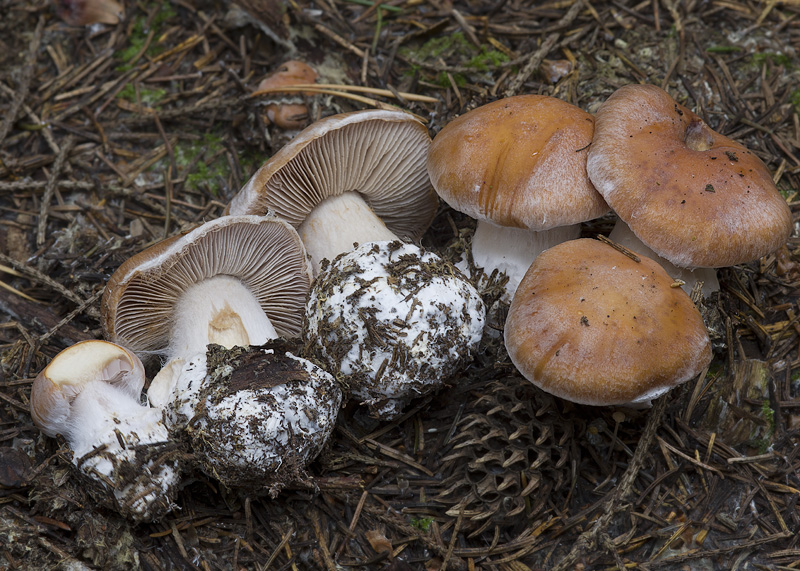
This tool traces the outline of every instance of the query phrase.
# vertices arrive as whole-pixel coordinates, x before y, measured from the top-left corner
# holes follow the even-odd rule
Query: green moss
[[[791,94],[789,99],[794,108],[796,113],[800,114],[800,89],[795,89]]]
[[[787,69],[793,69],[793,63],[791,58],[784,54],[772,52],[762,52],[753,54],[752,59],[752,63],[760,68],[766,61],[770,61],[775,64],[783,67]]]
[[[706,51],[709,53],[714,53],[725,54],[739,52],[742,48],[737,46],[721,45],[715,45],[707,48]]]
[[[771,408],[770,403],[768,399],[763,399],[761,409],[761,414],[764,419],[768,424],[768,430],[767,435],[771,437],[774,434],[775,430],[774,410]]]
[[[481,52],[466,63],[467,67],[472,67],[479,71],[488,71],[495,68],[502,63],[507,62],[509,59],[507,55],[497,50],[488,50],[484,48],[481,48]]]
[[[412,518],[411,523],[412,527],[414,527],[423,531],[428,532],[435,518],[429,517],[422,517],[420,518]]]
[[[177,14],[170,2],[149,2],[143,6],[134,18],[134,22],[128,40],[128,45],[114,53],[114,58],[121,63],[115,69],[120,72],[125,72],[132,68],[134,58],[139,54],[146,44],[149,33],[153,30],[153,39],[148,46],[145,55],[152,57],[163,51],[163,47],[157,43],[158,36],[162,31],[163,24]],[[150,27],[147,26],[148,15],[153,9],[157,10]]]
[[[457,32],[450,35],[431,39],[418,48],[409,47],[401,49],[401,54],[414,60],[438,63],[442,59],[449,65],[465,67],[473,69],[479,73],[490,71],[502,63],[508,61],[508,56],[502,52],[482,46],[479,48],[471,44],[462,33]],[[440,73],[435,82],[445,87],[449,86],[449,81],[445,73]],[[465,85],[468,77],[453,73],[454,80],[458,86]],[[419,67],[413,68],[407,73],[412,74],[420,71]]]
[[[150,107],[154,106],[168,93],[163,89],[153,89],[140,86],[139,93],[141,104]],[[120,98],[138,104],[136,96],[136,90],[132,84],[127,84],[116,96]]]
[[[179,169],[185,169],[191,166],[191,171],[186,176],[186,188],[196,190],[206,188],[216,196],[219,190],[221,180],[226,180],[230,174],[230,166],[224,153],[220,153],[223,147],[222,138],[214,134],[205,134],[202,138],[192,141],[182,141],[174,147],[175,162]],[[208,161],[211,157],[216,157],[209,163]],[[202,153],[202,157],[198,158]]]

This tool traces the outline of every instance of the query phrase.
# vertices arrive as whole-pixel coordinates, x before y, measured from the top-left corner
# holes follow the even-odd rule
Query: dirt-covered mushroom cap
[[[484,306],[476,290],[457,269],[437,256],[414,245],[394,241],[369,243],[339,257],[318,276],[312,288],[306,312],[305,337],[320,359],[328,364],[330,371],[345,375],[353,395],[369,406],[374,414],[383,418],[395,417],[409,400],[438,389],[470,359],[480,340],[485,320]]]
[[[322,258],[332,259],[339,253],[352,249],[353,243],[400,238],[415,239],[423,234],[434,217],[438,202],[429,180],[425,165],[431,139],[425,126],[408,113],[385,110],[364,110],[330,116],[314,123],[302,131],[263,165],[232,200],[228,210],[230,214],[261,214],[273,212],[297,228],[312,258],[318,264]]]
[[[505,343],[512,362],[526,378],[547,392],[574,402],[595,405],[645,404],[675,386],[696,376],[710,363],[712,356],[709,338],[700,313],[683,290],[673,286],[673,281],[657,263],[644,256],[637,262],[609,245],[589,238],[562,243],[542,253],[531,266],[520,284],[511,305],[505,327]]]
[[[98,340],[79,343],[60,352],[37,377],[33,384],[30,406],[34,423],[47,435],[63,434],[73,452],[73,463],[89,485],[89,490],[104,503],[136,521],[148,521],[158,519],[172,509],[174,496],[179,482],[179,463],[160,410],[143,406],[139,400],[145,377],[143,364],[133,352],[112,343]]]
[[[175,426],[184,426],[196,459],[203,470],[229,487],[246,487],[269,491],[274,495],[284,484],[302,477],[304,467],[318,455],[333,430],[342,399],[342,391],[331,375],[309,361],[294,355],[287,343],[276,341],[259,348],[226,350],[218,346],[211,346],[208,353],[200,353],[187,361],[178,377],[175,400],[166,408]]]
[[[777,190],[768,170],[758,157],[742,145],[714,131],[697,115],[677,102],[665,91],[653,85],[629,85],[616,90],[597,110],[595,133],[588,157],[588,173],[596,188],[637,237],[659,255],[680,267],[723,267],[751,261],[775,250],[785,243],[791,231],[791,214],[788,206]]]
[[[123,263],[108,281],[101,305],[104,331],[108,339],[124,344],[136,351],[159,351],[186,356],[202,351],[208,343],[217,343],[225,346],[259,344],[278,336],[297,336],[300,331],[303,310],[311,280],[311,272],[304,248],[295,230],[285,222],[274,217],[248,216],[228,216],[206,223],[189,232],[160,242]]]
[[[432,183],[439,196],[453,208],[479,220],[471,251],[476,263],[490,271],[495,267],[508,273],[511,282],[518,282],[538,252],[558,242],[578,237],[578,223],[604,215],[609,209],[588,178],[586,171],[587,149],[592,140],[595,118],[579,108],[554,97],[539,95],[520,95],[495,101],[471,110],[447,124],[434,138],[427,164]]]

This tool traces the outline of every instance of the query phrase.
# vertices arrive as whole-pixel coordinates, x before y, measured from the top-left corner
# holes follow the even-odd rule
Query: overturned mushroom
[[[485,319],[484,306],[476,290],[457,269],[437,256],[410,244],[395,241],[368,243],[340,256],[319,275],[313,286],[307,307],[304,331],[306,339],[321,360],[329,365],[331,371],[344,374],[353,395],[369,406],[372,413],[385,419],[397,416],[411,399],[437,390],[470,359],[480,340]]]
[[[322,259],[332,260],[336,255],[351,250],[355,243],[362,244],[373,241],[418,238],[427,228],[436,212],[437,200],[429,181],[425,166],[430,140],[426,127],[410,115],[401,111],[367,110],[330,116],[309,126],[264,164],[233,199],[228,208],[230,214],[264,214],[271,211],[296,227],[311,258],[316,272]]]
[[[113,25],[118,24],[124,15],[123,6],[115,0],[55,0],[54,2],[58,16],[68,24],[75,26],[84,26],[97,23]]]
[[[35,379],[31,394],[31,414],[35,424],[48,436],[64,435],[73,451],[73,463],[91,484],[91,490],[124,515],[138,521],[157,520],[173,508],[172,500],[179,482],[179,468],[161,410],[143,406],[139,399],[145,380],[144,367],[136,355],[123,347],[102,340],[92,340],[79,343],[61,351]]]
[[[186,359],[204,351],[208,344],[215,343],[226,347],[259,345],[279,336],[293,337],[299,335],[303,311],[311,279],[310,267],[297,233],[286,223],[274,217],[246,216],[228,216],[209,222],[187,233],[160,242],[124,262],[108,281],[101,305],[104,330],[107,338],[137,351],[162,353],[169,361],[150,388],[149,395],[154,404],[163,405],[170,397],[175,375]]]
[[[290,60],[280,65],[276,71],[261,80],[256,89],[257,93],[267,90],[276,92],[268,98],[260,102],[263,106],[266,121],[273,124],[282,129],[300,129],[305,126],[308,120],[308,108],[302,96],[310,94],[306,92],[299,93],[274,91],[284,87],[299,84],[314,83],[318,77],[315,70],[303,62],[295,60]]]

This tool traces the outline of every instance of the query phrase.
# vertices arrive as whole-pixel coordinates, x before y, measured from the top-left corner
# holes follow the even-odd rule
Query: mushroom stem
[[[298,232],[311,259],[315,277],[319,270],[322,259],[332,260],[338,255],[352,250],[355,244],[364,244],[369,242],[398,240],[397,236],[391,232],[358,192],[350,191],[337,196],[327,198],[315,206],[298,228]]]
[[[276,330],[254,295],[240,280],[224,275],[218,275],[192,285],[178,300],[172,332],[169,353],[170,359],[191,356],[205,349],[208,344],[213,343],[229,348],[236,346],[261,345],[267,341],[278,337]]]
[[[483,268],[488,276],[496,269],[509,277],[506,289],[508,296],[512,298],[522,278],[535,258],[543,251],[563,242],[577,238],[580,233],[580,224],[556,227],[552,229],[538,232],[525,229],[499,226],[479,219],[472,241],[472,253],[475,264]]]
[[[610,240],[634,252],[653,259],[662,266],[671,278],[685,282],[681,287],[689,295],[697,282],[702,282],[702,294],[705,299],[720,288],[716,270],[712,268],[699,268],[691,269],[678,267],[659,255],[641,241],[624,221],[619,218],[609,236]]]

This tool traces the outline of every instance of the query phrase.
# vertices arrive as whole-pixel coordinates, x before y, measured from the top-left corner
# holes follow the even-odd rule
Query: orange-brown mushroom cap
[[[490,221],[497,225],[540,231],[563,225],[575,224],[598,217],[608,212],[609,208],[594,188],[586,173],[587,149],[592,140],[595,119],[580,108],[553,97],[540,95],[521,95],[498,100],[469,111],[446,125],[434,138],[429,154],[427,166],[433,185],[440,197],[454,209],[480,220]]]
[[[519,286],[511,305],[505,327],[505,343],[512,361],[526,378],[549,393],[582,404],[609,405],[647,402],[671,388],[697,375],[710,363],[712,356],[709,338],[700,314],[684,291],[672,286],[673,281],[656,262],[643,256],[638,263],[610,246],[592,239],[580,239],[562,243],[542,253],[531,266]]]
[[[697,115],[677,102],[663,90],[653,85],[629,85],[616,90],[597,111],[594,139],[588,157],[588,173],[597,190],[640,239],[659,255],[680,267],[723,267],[754,260],[775,250],[785,243],[791,231],[791,213],[762,161],[744,146],[714,131]]]

